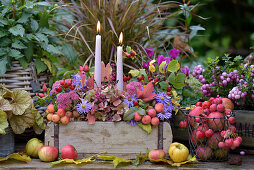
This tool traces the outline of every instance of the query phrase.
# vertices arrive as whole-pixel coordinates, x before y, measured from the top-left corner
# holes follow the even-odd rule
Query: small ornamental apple
[[[212,104],[208,101],[206,101],[202,103],[202,107],[203,109],[207,109],[208,108],[209,109],[211,105]]]
[[[134,116],[134,120],[139,121],[142,119],[142,116],[138,114],[140,113],[136,112]]]
[[[233,144],[233,139],[231,138],[225,140],[225,145],[228,145],[226,146],[231,147]]]
[[[215,112],[217,109],[217,105],[216,104],[212,104],[209,109],[211,113],[212,112]]]
[[[151,123],[153,126],[157,126],[159,123],[159,118],[158,117],[154,117],[151,119]]]
[[[139,104],[138,101],[134,101],[133,104],[135,106],[137,106]]]
[[[205,134],[203,131],[198,130],[196,133],[196,137],[199,139],[200,139],[204,138]]]
[[[156,110],[155,109],[151,109],[148,111],[148,115],[152,117],[155,117],[156,115]]]
[[[65,83],[65,79],[61,79],[63,80],[60,80],[60,85],[62,85],[62,87]]]
[[[63,125],[67,125],[69,122],[70,118],[67,116],[63,116],[65,117],[61,117],[60,121]]]
[[[242,137],[239,136],[234,139],[238,140],[241,144],[242,142]]]
[[[220,134],[224,139],[224,137],[226,133],[225,129],[224,131],[223,129],[220,133]]]
[[[78,154],[75,148],[73,147],[75,146],[70,145],[66,145],[62,148],[61,153],[61,155],[63,159],[71,159],[76,160],[78,155]]]
[[[225,109],[225,112],[227,116],[230,116],[232,112],[230,109]]]
[[[184,121],[180,121],[179,126],[182,128],[187,128],[187,121],[185,119]]]
[[[221,141],[221,142],[218,143],[218,147],[220,148],[224,148],[225,144],[225,143]]]
[[[235,122],[235,118],[233,117],[229,117],[228,120],[230,124],[236,123]]]
[[[54,114],[50,113],[48,114],[47,115],[47,120],[52,121],[52,117],[53,115]]]
[[[222,104],[222,99],[220,98],[216,98],[214,101],[214,103],[218,105],[218,104]]]
[[[151,150],[148,155],[149,159],[151,162],[155,162],[155,160],[164,159],[165,159],[165,155],[166,155],[164,151],[162,150]]]
[[[202,107],[202,102],[198,102],[194,105],[197,106]]]
[[[58,123],[60,119],[60,116],[56,114],[55,113],[52,117],[52,121],[55,123]]]
[[[205,131],[205,136],[207,137],[211,137],[213,134],[213,130],[211,129],[207,129],[209,130]]]
[[[57,112],[57,113],[60,117],[64,117],[65,115],[65,110],[63,108],[59,108]]]
[[[54,113],[55,112],[54,105],[53,104],[49,104],[47,107],[48,112],[50,113]]]
[[[155,105],[155,109],[157,113],[160,113],[164,111],[164,107],[162,103],[156,103]]]
[[[225,106],[222,104],[218,104],[217,107],[217,111],[221,112],[222,114],[225,110]]]
[[[41,161],[48,162],[50,162],[55,161],[58,156],[58,152],[57,148],[52,146],[48,146],[44,145],[45,146],[40,147],[38,151],[38,155]]]
[[[144,124],[150,124],[151,120],[151,117],[149,115],[145,115],[144,117],[143,115],[142,122]]]
[[[238,147],[239,147],[241,143],[240,142],[239,140],[235,139],[233,141],[233,146]]]

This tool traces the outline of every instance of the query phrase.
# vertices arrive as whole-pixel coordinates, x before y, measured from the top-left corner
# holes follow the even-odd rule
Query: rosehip
[[[74,90],[75,89],[75,85],[72,84],[70,87],[71,90]]]
[[[208,108],[209,109],[211,105],[211,103],[207,101],[206,101],[202,103],[202,108],[204,109]]]
[[[45,97],[45,94],[41,93],[38,94],[38,95],[40,98]]]
[[[171,92],[172,88],[170,85],[167,89],[167,92]]]
[[[44,84],[42,90],[43,88],[43,92],[46,92],[47,90],[46,84]]]
[[[61,79],[63,80],[60,80],[60,85],[62,85],[62,87],[65,83],[65,79]]]
[[[169,97],[172,93],[171,92],[167,92],[167,94]]]
[[[72,84],[72,80],[68,80],[67,82],[67,86],[70,86]]]
[[[89,66],[87,65],[85,65],[83,69],[84,72],[88,72],[89,70]]]
[[[228,120],[230,124],[233,124],[235,122],[235,118],[233,117],[229,117]]]
[[[136,52],[135,51],[131,51],[131,56],[135,56],[136,54]]]
[[[62,87],[59,87],[55,90],[58,92],[62,92]]]
[[[139,104],[138,101],[134,101],[133,103],[135,107],[136,106]]]

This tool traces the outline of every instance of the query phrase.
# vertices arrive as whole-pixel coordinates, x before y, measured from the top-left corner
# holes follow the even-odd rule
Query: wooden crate
[[[151,149],[163,149],[167,154],[169,146],[172,142],[172,133],[170,125],[167,121],[159,124],[159,126],[154,128],[151,134],[148,134],[139,127],[134,125],[134,127],[129,124],[125,122],[97,122],[93,125],[88,125],[87,122],[70,122],[67,126],[63,125],[54,124],[52,123],[48,123],[45,132],[45,144],[49,143],[57,147],[60,151],[62,147],[67,144],[72,144],[76,148],[78,152],[80,157],[86,157],[94,154],[99,153],[106,151],[108,155],[114,155],[119,156],[130,159],[135,159],[137,155],[141,152],[146,154],[147,148]]]
[[[243,142],[242,142],[241,146],[252,147],[254,150],[254,111],[240,110],[234,110],[233,113],[235,114],[236,122],[235,124],[236,128],[236,133],[243,138]]]

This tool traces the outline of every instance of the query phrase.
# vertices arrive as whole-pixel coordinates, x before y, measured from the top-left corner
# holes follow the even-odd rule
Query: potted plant
[[[39,134],[45,129],[45,124],[43,118],[40,114],[35,108],[32,99],[30,95],[27,91],[16,89],[18,90],[11,91],[6,88],[1,84],[0,87],[0,115],[1,119],[0,128],[0,142],[1,140],[0,147],[0,152],[1,156],[5,156],[13,152],[14,152],[14,137],[12,133],[19,134],[23,133],[27,127],[28,128],[33,127],[34,131]],[[6,148],[5,144],[9,145],[9,148]]]
[[[243,60],[241,56],[231,57],[227,54],[221,57],[209,58],[205,69],[200,65],[194,67],[192,74],[195,77],[203,84],[200,90],[202,91],[204,100],[208,97],[215,97],[218,95],[221,97],[230,98],[234,104],[235,112],[237,133],[243,137],[243,145],[253,147],[253,142],[254,140],[251,133],[253,130],[254,112],[253,107],[254,109],[254,65],[243,64]]]

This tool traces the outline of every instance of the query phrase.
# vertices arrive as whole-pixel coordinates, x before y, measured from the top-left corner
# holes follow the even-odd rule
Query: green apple
[[[41,146],[43,146],[43,142],[40,140],[36,138],[33,138],[31,139],[27,142],[25,150],[28,155],[35,158],[38,158],[38,151]]]

